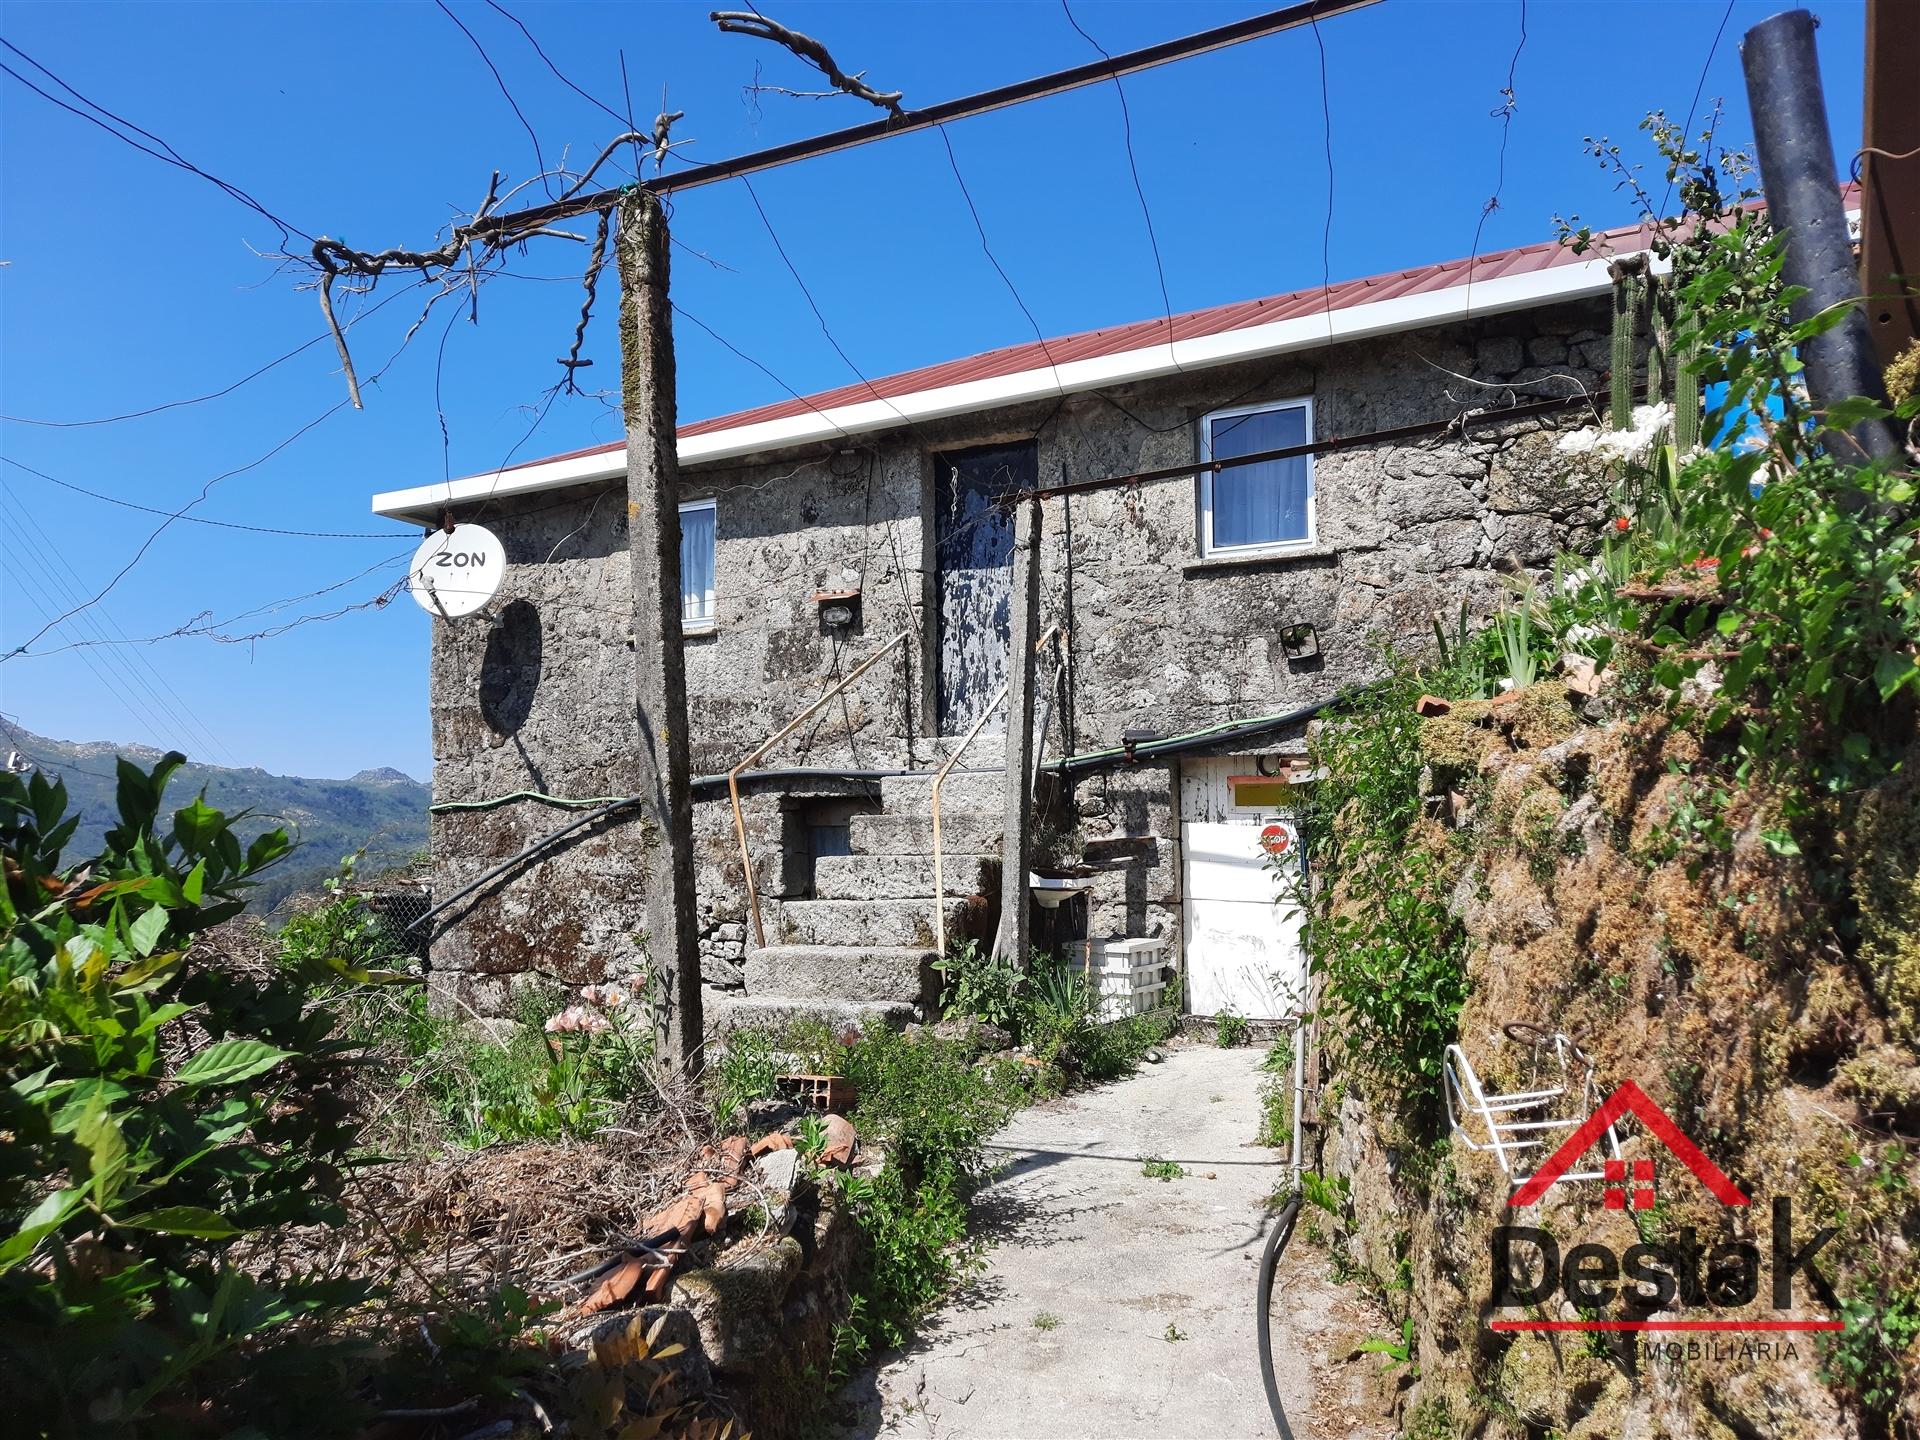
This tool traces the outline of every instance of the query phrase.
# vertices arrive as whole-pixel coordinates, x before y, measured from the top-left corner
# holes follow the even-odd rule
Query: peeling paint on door
[[[994,696],[1005,676],[1010,638],[1011,574],[1014,532],[1012,510],[998,502],[1037,482],[1037,447],[1031,442],[935,455],[935,527],[938,580],[938,718],[940,734],[962,733]],[[997,732],[1005,727],[998,716],[985,728]]]

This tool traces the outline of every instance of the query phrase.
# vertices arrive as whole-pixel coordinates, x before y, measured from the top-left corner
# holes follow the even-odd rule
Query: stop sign
[[[1292,827],[1282,822],[1275,821],[1265,826],[1261,832],[1260,839],[1261,847],[1267,854],[1278,857],[1290,854],[1295,842],[1295,836]]]

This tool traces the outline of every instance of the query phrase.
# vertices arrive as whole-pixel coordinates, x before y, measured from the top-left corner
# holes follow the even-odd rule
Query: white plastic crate
[[[1127,972],[1142,966],[1168,963],[1169,940],[1165,938],[1136,937],[1074,942],[1069,948],[1070,960],[1084,971],[1113,972]]]
[[[1163,938],[1141,938],[1080,941],[1069,948],[1070,961],[1081,968],[1098,995],[1100,1019],[1108,1021],[1151,1011],[1160,1004],[1167,982],[1169,942]]]

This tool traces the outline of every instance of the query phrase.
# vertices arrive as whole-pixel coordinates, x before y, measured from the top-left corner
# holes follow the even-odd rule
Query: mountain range
[[[189,763],[174,772],[167,798],[178,809],[203,792],[208,804],[226,813],[251,812],[236,827],[245,840],[278,825],[299,843],[291,855],[263,875],[250,896],[250,908],[264,915],[280,910],[294,895],[317,890],[345,856],[365,849],[356,874],[361,879],[406,865],[426,849],[430,787],[391,767],[364,770],[344,780],[273,775],[258,767],[235,768]],[[149,770],[165,753],[139,744],[65,741],[36,735],[9,723],[0,726],[0,750],[14,753],[14,767],[34,766],[65,782],[70,804],[83,818],[65,852],[67,860],[80,860],[96,853],[115,816],[115,759],[123,757]]]

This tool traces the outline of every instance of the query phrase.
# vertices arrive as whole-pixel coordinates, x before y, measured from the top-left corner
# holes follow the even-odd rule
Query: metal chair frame
[[[1550,1052],[1561,1082],[1533,1090],[1488,1094],[1461,1045],[1448,1045],[1443,1064],[1443,1095],[1451,1131],[1473,1151],[1491,1151],[1516,1190],[1531,1177],[1518,1168],[1522,1154],[1554,1139],[1552,1132],[1576,1130],[1601,1103],[1591,1059],[1564,1033],[1523,1022],[1504,1027],[1509,1038],[1531,1046],[1537,1080],[1544,1050]],[[1554,1103],[1577,1091],[1583,1113],[1571,1118],[1548,1118]],[[1553,1183],[1605,1179],[1604,1170],[1567,1171]],[[1606,1136],[1613,1160],[1623,1159],[1616,1125],[1608,1125]],[[1484,1129],[1484,1140],[1476,1140],[1466,1124],[1475,1118]],[[1573,1077],[1577,1066],[1580,1073],[1577,1085]]]

